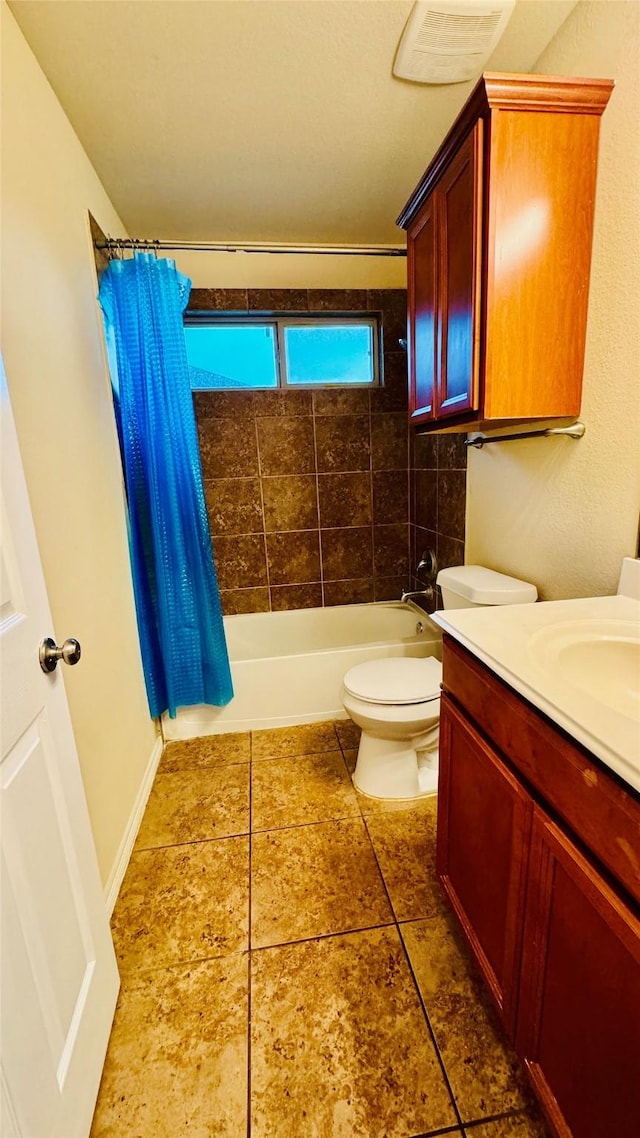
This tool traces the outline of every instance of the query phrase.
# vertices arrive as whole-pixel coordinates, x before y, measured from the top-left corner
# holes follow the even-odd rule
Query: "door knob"
[[[42,669],[46,674],[55,671],[59,660],[69,665],[77,664],[81,656],[81,645],[75,638],[67,638],[62,646],[58,647],[53,639],[49,637],[42,640],[39,647],[39,661]]]

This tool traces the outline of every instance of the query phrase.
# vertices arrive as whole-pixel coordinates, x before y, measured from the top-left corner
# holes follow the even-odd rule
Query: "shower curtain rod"
[[[156,239],[120,238],[107,237],[105,241],[94,241],[95,249],[112,253],[127,249],[150,251],[170,250],[177,251],[235,252],[281,254],[307,254],[406,257],[406,247],[389,245],[371,246],[321,245],[311,246],[282,243],[259,243],[251,244],[219,242],[208,242],[172,241]]]

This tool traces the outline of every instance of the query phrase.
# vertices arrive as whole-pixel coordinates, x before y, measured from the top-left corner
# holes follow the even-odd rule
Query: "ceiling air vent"
[[[423,83],[442,84],[462,82],[475,78],[482,70],[503,32],[515,6],[515,0],[417,0],[412,11],[399,44],[392,73],[397,77]]]

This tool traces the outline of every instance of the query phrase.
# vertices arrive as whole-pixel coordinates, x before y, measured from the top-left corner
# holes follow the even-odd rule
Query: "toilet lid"
[[[344,688],[347,693],[366,702],[394,705],[407,705],[429,701],[439,696],[442,677],[442,664],[433,657],[423,658],[391,657],[366,662],[349,669],[344,678]]]

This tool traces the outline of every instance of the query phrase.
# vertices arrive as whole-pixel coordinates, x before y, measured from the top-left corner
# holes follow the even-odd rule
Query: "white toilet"
[[[437,788],[440,693],[443,666],[436,658],[388,657],[363,663],[349,670],[344,677],[343,705],[350,717],[362,730],[353,782],[357,789],[374,798],[391,799],[410,799],[435,793]],[[534,585],[480,566],[467,565],[441,570],[436,580],[442,591],[444,609],[530,603],[537,600],[537,591]]]

